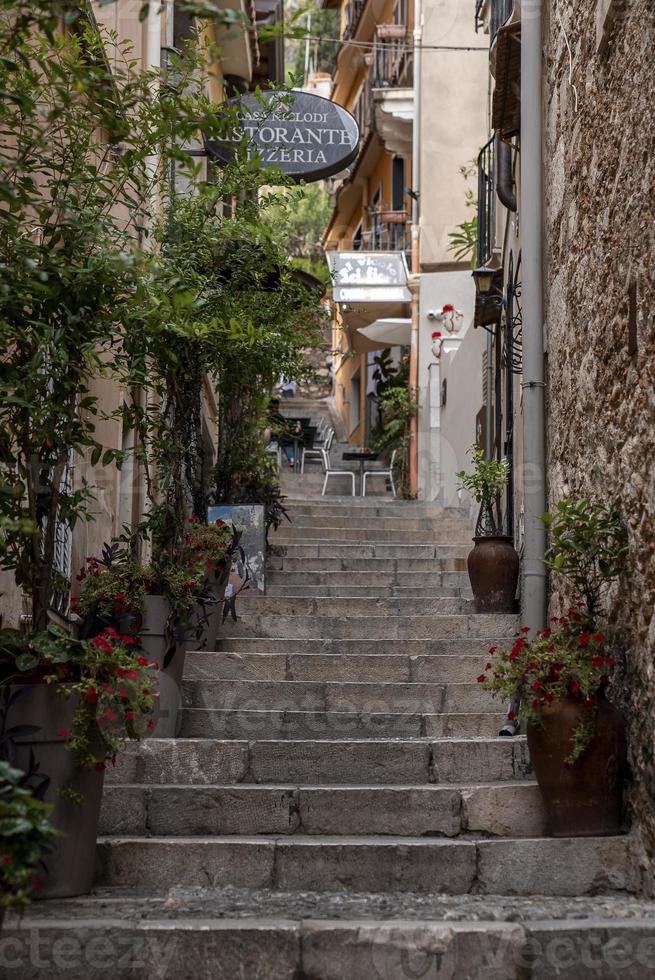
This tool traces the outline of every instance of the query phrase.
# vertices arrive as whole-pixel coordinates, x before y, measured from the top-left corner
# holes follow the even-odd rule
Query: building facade
[[[360,154],[350,170],[332,181],[333,212],[323,238],[335,280],[334,329],[334,396],[348,440],[364,447],[377,422],[373,358],[387,346],[397,364],[403,355],[410,358],[411,383],[421,407],[412,440],[412,491],[427,500],[438,497],[441,483],[439,417],[440,398],[439,357],[433,354],[432,334],[440,330],[442,306],[451,304],[464,315],[448,321],[443,331],[446,350],[457,345],[471,321],[473,306],[468,258],[453,259],[450,235],[467,216],[465,187],[459,170],[478,154],[486,129],[486,106],[478,97],[486,72],[484,50],[463,7],[454,0],[425,0],[419,3],[341,2],[341,40],[332,86],[332,99],[350,110],[360,123],[361,137]]]

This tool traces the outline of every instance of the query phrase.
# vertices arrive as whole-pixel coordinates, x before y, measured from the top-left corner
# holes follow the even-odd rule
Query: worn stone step
[[[397,538],[401,540],[405,531],[419,531],[442,532],[446,530],[466,531],[471,536],[469,524],[461,519],[442,515],[426,516],[421,515],[411,516],[400,516],[400,512],[390,517],[386,511],[380,514],[381,508],[375,508],[377,514],[362,510],[346,512],[339,512],[337,508],[332,508],[333,513],[315,512],[299,512],[295,506],[288,511],[292,523],[284,522],[279,529],[328,527],[334,530],[338,528],[349,529],[356,527],[365,530],[395,531]]]
[[[401,653],[378,654],[338,653],[322,654],[209,652],[199,651],[187,654],[184,679],[193,680],[224,678],[229,680],[326,681],[391,682],[468,683],[474,682],[481,669],[481,655],[435,655],[419,656]]]
[[[469,530],[452,525],[439,529],[406,529],[401,531],[378,528],[361,528],[357,526],[340,527],[302,526],[287,523],[280,527],[272,540],[275,545],[290,543],[308,543],[316,541],[328,543],[346,543],[355,542],[363,544],[368,543],[431,544],[461,542],[470,543],[471,537]]]
[[[410,980],[526,980],[554,980],[653,980],[652,951],[655,939],[655,917],[652,904],[627,898],[601,896],[576,899],[545,897],[533,902],[516,896],[434,896],[309,893],[304,894],[225,888],[176,890],[177,899],[128,897],[121,889],[106,889],[99,895],[57,903],[57,914],[47,907],[54,903],[34,903],[23,916],[8,915],[3,932],[14,968],[3,975],[24,980],[93,980],[105,974],[113,980],[135,980],[136,976],[180,980],[306,980]],[[35,936],[38,940],[38,955],[33,955]],[[93,963],[103,964],[92,974]]]
[[[394,714],[347,712],[182,708],[180,737],[191,738],[243,739],[328,740],[340,739],[421,738],[430,736],[445,737],[496,737],[505,719],[503,712],[489,713]]]
[[[394,597],[390,596],[354,597],[344,594],[347,590],[342,588],[342,595],[330,597],[298,596],[262,596],[245,593],[239,598],[239,613],[243,619],[268,616],[287,617],[335,617],[352,619],[370,616],[407,616],[416,614],[422,616],[465,615],[474,613],[472,600],[460,597]]]
[[[546,831],[545,813],[537,784],[533,782],[443,787],[439,786],[330,786],[183,786],[109,785],[103,794],[100,835],[173,836],[263,834],[436,836],[454,837],[472,833],[519,837],[543,836]]]
[[[278,586],[291,587],[295,585],[311,588],[312,586],[327,587],[344,587],[349,591],[354,587],[374,587],[386,588],[391,587],[452,588],[460,590],[469,588],[468,572],[418,571],[348,571],[347,576],[340,570],[328,571],[303,571],[269,570],[266,578],[267,586]]]
[[[432,656],[479,657],[481,661],[487,654],[489,648],[507,643],[507,639],[493,634],[478,637],[462,636],[441,638],[403,639],[401,643],[396,640],[373,639],[270,637],[235,637],[219,634],[217,644],[218,651],[234,653],[260,653],[298,655],[340,654],[347,657],[377,655],[403,655],[411,657]]]
[[[266,596],[287,597],[335,598],[348,596],[352,599],[361,598],[424,598],[428,599],[437,598],[461,598],[461,590],[456,588],[448,588],[439,586],[427,587],[402,587],[393,585],[385,587],[378,586],[368,587],[344,584],[323,586],[317,585],[304,586],[300,585],[279,585],[266,583]],[[471,598],[468,594],[464,598]]]
[[[339,890],[346,892],[407,891],[425,893],[467,894],[578,895],[637,891],[639,878],[628,837],[559,839],[537,838],[513,838],[476,840],[399,837],[318,837],[300,836],[100,838],[98,849],[97,884],[107,886],[122,886],[159,895],[174,886],[226,886],[304,891]]]
[[[285,740],[157,739],[149,739],[134,746],[128,745],[118,758],[116,766],[108,769],[106,783],[206,784],[258,783],[328,785],[442,784],[523,780],[532,774],[525,737],[514,738],[431,738],[420,740],[396,739]]]
[[[320,538],[302,543],[273,544],[276,552],[287,558],[352,558],[356,559],[369,558],[414,559],[454,559],[465,560],[470,549],[466,544],[452,543],[435,544],[430,542],[410,544],[394,543],[336,543]]]
[[[307,572],[388,572],[401,575],[405,572],[465,572],[467,566],[464,551],[458,557],[436,558],[399,558],[361,557],[357,553],[334,557],[300,556],[272,553],[267,556],[267,569],[281,573],[294,572],[303,574]],[[280,551],[286,551],[282,545]]]
[[[232,637],[246,636],[267,637],[320,638],[325,635],[338,639],[383,639],[440,638],[502,636],[509,637],[515,635],[518,627],[518,618],[513,615],[455,615],[425,616],[417,614],[412,616],[381,614],[348,618],[334,618],[327,616],[315,616],[251,615],[241,618],[237,623],[227,622],[224,627],[226,642]]]
[[[240,680],[227,679],[205,680],[186,680],[183,685],[183,702],[187,707],[228,708],[234,710],[255,710],[265,708],[285,710],[427,714],[491,711],[499,704],[482,685],[475,683],[440,684],[421,682],[409,683],[344,681]]]

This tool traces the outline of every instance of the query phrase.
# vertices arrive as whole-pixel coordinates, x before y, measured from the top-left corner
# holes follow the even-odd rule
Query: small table
[[[354,461],[358,461],[360,470],[360,496],[364,496],[364,463],[378,460],[380,454],[368,451],[354,451],[343,453],[342,456],[343,460]]]

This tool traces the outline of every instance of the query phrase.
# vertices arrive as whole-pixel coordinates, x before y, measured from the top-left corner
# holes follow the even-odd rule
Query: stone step
[[[284,522],[280,529],[298,528],[313,529],[320,527],[328,527],[332,530],[358,528],[364,530],[395,531],[398,539],[402,540],[404,531],[415,531],[438,532],[454,530],[467,532],[471,538],[471,531],[468,523],[458,518],[447,517],[442,515],[428,516],[388,516],[384,513],[371,513],[363,510],[349,513],[340,512],[334,507],[334,513],[314,512],[299,513],[295,507],[289,510],[291,524]],[[379,512],[382,508],[374,508]]]
[[[230,709],[182,708],[180,736],[186,738],[246,739],[323,740],[399,738],[450,737],[497,737],[505,718],[500,706],[496,713],[385,714],[379,713]]]
[[[404,837],[320,837],[300,836],[101,838],[98,845],[97,885],[127,887],[152,894],[162,894],[174,886],[226,886],[304,891],[337,890],[345,892],[409,891],[423,893],[469,894],[578,895],[636,891],[639,881],[629,837],[569,839],[511,838],[488,840],[439,839]]]
[[[457,543],[447,544],[422,543],[416,544],[380,543],[338,543],[319,539],[302,543],[274,544],[274,552],[286,558],[351,558],[359,559],[366,558],[417,559],[430,559],[434,560],[451,559],[465,560],[470,548],[466,545]]]
[[[239,614],[244,620],[275,615],[281,618],[290,617],[335,617],[353,619],[362,617],[418,615],[436,617],[444,615],[466,615],[474,612],[472,599],[460,597],[396,597],[388,596],[350,597],[345,586],[340,595],[332,597],[294,596],[261,596],[245,592],[239,599]]]
[[[441,684],[448,683],[473,683],[483,667],[481,655],[440,655],[414,656],[402,653],[380,654],[364,654],[322,653],[312,654],[212,652],[196,651],[188,653],[185,666],[185,680],[214,680],[220,678],[229,680],[390,682],[397,683],[424,682]]]
[[[471,540],[469,531],[458,527],[448,527],[437,529],[408,529],[401,532],[376,528],[363,528],[351,525],[347,527],[300,526],[283,524],[271,539],[275,546],[287,543],[308,543],[316,541],[331,543],[346,543],[355,542],[363,544],[370,543],[407,544],[431,544],[460,542],[468,544]]]
[[[497,646],[507,643],[507,638],[490,633],[479,637],[459,636],[442,638],[404,639],[400,645],[395,639],[367,639],[327,638],[235,637],[219,634],[217,644],[219,652],[300,655],[341,654],[345,656],[394,655],[402,654],[411,657],[437,656],[474,657],[485,658],[491,646]]]
[[[383,614],[376,615],[362,616],[354,618],[340,618],[324,616],[249,615],[239,619],[237,623],[227,622],[224,627],[224,641],[229,643],[230,638],[240,636],[267,637],[320,638],[324,635],[337,639],[382,639],[441,638],[501,636],[510,637],[516,634],[519,620],[513,615],[472,615],[410,616]]]
[[[189,739],[149,739],[136,745],[128,745],[118,758],[116,766],[107,770],[106,783],[178,784],[183,785],[249,783],[265,784],[358,785],[455,784],[523,780],[532,776],[525,737],[512,738],[433,738],[421,740],[398,739],[282,740],[258,740],[238,741],[207,738]]]
[[[155,786],[135,785],[107,786],[103,798],[99,834],[113,836],[188,836],[257,834],[358,836],[362,835],[425,836],[454,837],[472,833],[518,837],[544,836],[546,829],[545,815],[537,783],[514,783],[457,787],[423,786],[348,786],[344,787],[296,786]]]
[[[444,598],[448,597],[457,598],[462,598],[461,589],[436,586],[429,587],[373,586],[365,587],[347,584],[326,586],[313,585],[309,586],[295,585],[284,586],[266,582],[266,596],[328,598],[349,597],[353,599],[360,598]],[[472,598],[469,594],[463,598]]]
[[[28,980],[90,980],[105,975],[113,980],[133,980],[137,977],[197,980],[388,980],[527,980],[561,980],[653,980],[652,951],[655,940],[655,916],[653,903],[615,896],[573,898],[545,896],[536,900],[515,896],[447,895],[311,893],[295,894],[259,889],[176,889],[173,897],[136,898],[119,889],[107,889],[94,896],[58,902],[56,915],[49,903],[35,903],[21,916],[8,914],[3,932],[14,968],[3,975]],[[38,955],[34,955],[34,940],[38,939]]]
[[[235,710],[259,710],[263,709],[337,712],[423,714],[458,713],[493,711],[498,704],[484,687],[476,683],[437,684],[433,683],[388,683],[330,682],[255,680],[186,680],[183,685],[183,703],[188,707],[220,708]]]
[[[382,589],[391,587],[422,588],[432,588],[436,590],[443,588],[462,590],[469,589],[469,580],[467,571],[456,572],[438,571],[383,571],[349,571],[347,575],[340,571],[292,571],[271,569],[266,575],[267,586],[288,587],[296,585],[308,588],[313,586],[328,587],[344,587],[349,593],[352,588],[368,587]]]
[[[297,556],[285,553],[281,554],[272,553],[267,556],[267,568],[277,574],[314,572],[321,573],[328,572],[375,573],[384,572],[396,575],[407,573],[440,573],[449,574],[466,571],[466,556],[439,558],[397,558],[361,557],[356,552],[342,556],[336,556],[332,558],[314,556]]]

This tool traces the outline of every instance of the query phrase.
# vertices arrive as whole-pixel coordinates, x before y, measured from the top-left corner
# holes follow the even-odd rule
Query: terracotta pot
[[[506,536],[473,537],[475,546],[468,556],[467,563],[469,577],[474,597],[475,609],[477,613],[512,613],[515,608],[515,597],[519,571],[519,558],[510,538]]]
[[[61,835],[55,838],[44,858],[45,871],[37,872],[42,885],[39,898],[61,898],[87,894],[92,885],[104,773],[77,767],[74,754],[66,746],[66,740],[57,734],[62,730],[71,731],[78,702],[78,697],[65,699],[57,695],[57,685],[35,684],[12,687],[21,694],[8,708],[7,729],[19,724],[38,726],[38,733],[16,740],[17,755],[12,764],[25,771],[30,771],[30,756],[33,752],[39,775],[48,776],[50,781],[44,801],[53,805],[51,821]],[[84,802],[76,802],[60,792],[69,786]]]
[[[623,788],[627,771],[625,723],[621,713],[600,694],[591,708],[570,700],[562,700],[543,707],[541,723],[529,722],[527,729],[527,738],[531,757],[547,814],[550,833],[555,837],[597,836],[614,835],[623,832]],[[594,720],[594,735],[580,758],[570,767],[564,764],[572,749],[571,737],[577,726],[592,714]]]
[[[154,728],[150,737],[171,738],[177,735],[178,717],[182,701],[182,680],[184,668],[185,652],[183,643],[176,644],[176,650],[172,660],[165,668],[164,663],[167,650],[174,640],[167,632],[166,628],[170,612],[170,606],[167,599],[161,595],[150,595],[145,597],[145,603],[140,636],[140,643],[148,659],[156,662],[159,668],[159,695],[158,703],[153,713]]]

